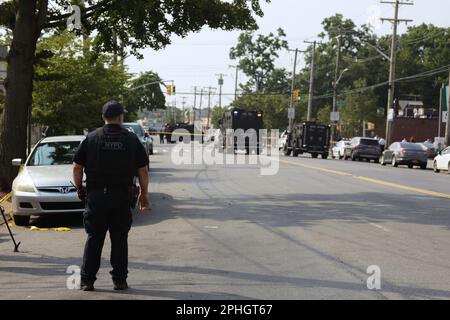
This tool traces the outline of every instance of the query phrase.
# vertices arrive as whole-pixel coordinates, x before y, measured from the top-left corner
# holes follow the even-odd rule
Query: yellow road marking
[[[332,170],[319,167],[311,166],[289,161],[279,160],[282,163],[288,164],[315,170],[323,172],[330,173],[342,176],[352,177],[352,178],[376,184],[407,191],[411,191],[416,193],[423,194],[435,197],[450,199],[450,194],[441,193],[419,188],[412,187],[400,184],[385,181],[366,177],[362,176],[354,176],[353,174],[341,171]]]
[[[312,166],[306,165],[299,163],[288,161],[282,160],[278,160],[282,163],[298,166],[306,168],[320,171],[334,174],[342,176],[352,176],[352,174],[346,172],[333,170],[323,168],[319,167]]]
[[[443,198],[450,199],[450,194],[441,193],[428,190],[424,189],[407,186],[395,183],[393,183],[371,178],[359,176],[353,176],[353,178],[385,186],[413,192],[427,195],[437,197]]]

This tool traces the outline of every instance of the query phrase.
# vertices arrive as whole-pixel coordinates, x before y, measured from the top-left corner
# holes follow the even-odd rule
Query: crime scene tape
[[[0,205],[1,205],[10,199],[12,195],[10,192],[9,194],[8,194],[3,198],[0,200]]]
[[[186,133],[182,133],[164,132],[152,132],[152,135],[162,135],[179,136],[206,136],[206,134],[195,134],[187,132]]]
[[[39,228],[35,226],[31,226],[33,227],[30,227],[30,231],[51,231],[62,232],[66,232],[71,231],[71,229],[66,227],[52,228]]]

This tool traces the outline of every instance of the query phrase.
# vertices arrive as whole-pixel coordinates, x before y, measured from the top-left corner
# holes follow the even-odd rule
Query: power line
[[[383,22],[387,21],[393,23],[393,32],[391,42],[390,70],[389,75],[388,100],[387,105],[386,132],[386,145],[390,145],[391,137],[391,128],[390,128],[392,120],[390,115],[393,111],[394,107],[395,87],[396,70],[397,54],[397,38],[398,26],[401,22],[407,24],[413,20],[407,19],[399,19],[399,9],[401,5],[413,5],[412,1],[408,2],[403,2],[399,0],[395,0],[394,2],[390,1],[381,1],[382,4],[393,4],[395,8],[394,18],[382,18],[381,21]]]

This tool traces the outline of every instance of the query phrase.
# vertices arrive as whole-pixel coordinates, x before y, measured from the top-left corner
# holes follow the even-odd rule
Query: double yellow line
[[[403,190],[440,198],[450,199],[450,194],[436,192],[425,189],[417,188],[395,183],[393,183],[377,179],[370,178],[362,176],[356,176],[350,173],[346,172],[327,169],[325,168],[306,165],[290,161],[280,160],[281,164],[282,163],[315,170],[322,172],[329,173],[341,176],[345,176],[349,177],[374,184],[381,185],[387,187]]]

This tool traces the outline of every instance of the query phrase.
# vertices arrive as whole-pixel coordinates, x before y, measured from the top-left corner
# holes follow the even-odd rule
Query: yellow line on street
[[[443,198],[450,199],[450,194],[441,193],[428,190],[419,188],[411,187],[399,184],[393,183],[371,178],[359,176],[354,176],[353,178],[385,186],[413,192],[427,195],[437,197]]]
[[[394,183],[362,176],[354,176],[353,174],[341,171],[332,170],[319,167],[311,166],[289,161],[279,160],[282,163],[319,171],[338,175],[343,176],[352,177],[352,178],[388,187],[407,191],[411,191],[416,193],[423,194],[430,196],[448,199],[450,199],[450,194],[436,192],[429,190],[407,186],[405,185]]]
[[[288,164],[292,165],[306,168],[334,174],[342,176],[352,176],[352,174],[345,172],[327,169],[319,167],[312,166],[306,165],[299,163],[288,161],[282,160],[278,160],[282,163]]]

